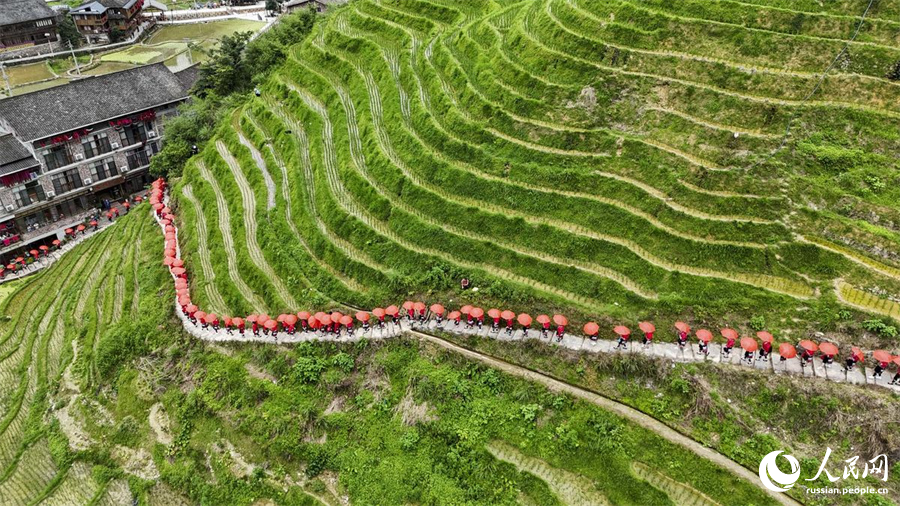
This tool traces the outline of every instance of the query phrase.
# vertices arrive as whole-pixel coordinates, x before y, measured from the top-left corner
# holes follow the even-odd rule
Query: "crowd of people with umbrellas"
[[[395,305],[347,314],[338,311],[326,312],[303,311],[278,315],[275,319],[266,314],[252,314],[245,317],[220,316],[202,311],[191,301],[187,274],[183,260],[179,258],[177,236],[172,211],[164,204],[165,180],[159,179],[152,184],[150,202],[165,233],[164,263],[174,277],[178,304],[185,317],[194,325],[216,332],[263,335],[277,341],[279,331],[292,335],[299,332],[353,336],[356,332],[367,333],[376,327],[380,329],[406,321],[407,325],[424,327],[433,321],[436,328],[451,331],[458,328],[483,330],[489,325],[488,333],[503,333],[511,337],[520,333],[523,338],[533,335],[559,342],[564,339],[569,321],[563,314],[532,316],[528,314],[493,308],[487,310],[467,304],[456,310],[447,311],[443,305],[436,303],[428,305],[421,301],[406,301],[399,307]],[[775,344],[774,335],[765,331],[756,332],[756,337],[740,336],[737,330],[723,327],[718,331],[723,341],[721,352],[723,357],[730,357],[736,345],[743,353],[742,360],[750,363],[769,360]],[[840,354],[837,344],[826,342],[818,343],[805,338],[796,344],[782,342],[776,345],[780,362],[798,358],[802,367],[810,366],[817,355],[825,367],[830,367]],[[692,330],[687,323],[679,321],[674,324],[674,342],[682,349],[689,348],[691,339],[696,339],[698,353],[709,355],[709,344],[714,338],[713,332],[707,329]],[[879,378],[892,362],[899,367],[890,384],[900,384],[900,357],[883,350],[876,350],[870,353],[875,363],[873,377]],[[627,350],[632,338],[632,330],[624,324],[612,327],[611,332],[618,340],[614,350]],[[642,346],[649,347],[655,340],[656,328],[652,322],[638,322]],[[844,361],[844,369],[851,370],[866,359],[866,353],[852,346]],[[582,328],[584,337],[594,343],[600,339],[601,327],[595,322],[586,322]]]
[[[0,280],[28,268],[35,263],[48,257],[54,252],[60,250],[63,246],[63,240],[53,239],[49,245],[43,244],[22,254],[6,265],[0,265]],[[76,226],[64,229],[64,240],[68,242],[79,238],[99,229],[100,212]],[[112,222],[120,216],[120,212],[117,207],[111,207],[106,216],[108,221]],[[131,204],[127,198],[122,204],[125,214],[129,212]],[[140,196],[135,196],[135,202],[140,203],[144,199]]]

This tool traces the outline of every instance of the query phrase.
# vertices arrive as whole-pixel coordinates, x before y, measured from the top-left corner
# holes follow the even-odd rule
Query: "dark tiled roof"
[[[31,155],[30,151],[11,134],[0,134],[0,175],[5,175],[21,170],[39,165],[38,161]]]
[[[95,77],[90,77],[61,86],[0,100],[0,119],[5,120],[20,138],[29,141],[34,141],[100,122],[182,99],[188,96],[181,81],[162,63],[159,63]]]
[[[137,0],[90,0],[83,3],[73,10],[74,13],[80,13],[87,8],[91,12],[100,13],[104,12],[108,9],[127,9],[134,5]]]
[[[56,13],[51,8],[47,6],[44,0],[0,0],[0,26],[15,24],[55,17]]]
[[[199,64],[196,64],[174,73],[177,79],[178,79],[186,93],[191,89],[198,79],[200,74],[200,68]]]

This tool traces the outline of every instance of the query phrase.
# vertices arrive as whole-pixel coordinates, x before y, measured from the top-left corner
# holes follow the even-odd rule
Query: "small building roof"
[[[182,85],[185,90],[190,90],[199,78],[200,74],[200,64],[195,64],[174,73],[176,77]]]
[[[39,166],[39,162],[35,159],[27,148],[11,134],[7,133],[0,133],[0,176],[9,174],[33,167]]]
[[[102,14],[108,9],[127,9],[132,7],[138,0],[90,0],[71,10],[72,14]]]
[[[148,10],[153,9],[161,11],[168,11],[169,9],[162,1],[152,0],[146,0],[144,4],[144,10]]]
[[[42,0],[2,0],[0,3],[0,26],[11,25],[55,17],[56,13]]]
[[[0,100],[0,122],[5,121],[19,138],[29,142],[72,131],[76,129],[184,99],[188,96],[189,88],[161,62],[113,73],[85,78],[65,85]]]
[[[316,4],[322,7],[327,7],[326,2],[321,0],[290,0],[284,4],[284,8],[300,8],[305,6],[310,5]]]

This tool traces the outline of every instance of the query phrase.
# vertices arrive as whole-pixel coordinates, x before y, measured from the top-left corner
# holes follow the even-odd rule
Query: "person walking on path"
[[[615,326],[614,331],[618,336],[618,343],[614,350],[622,349],[627,350],[627,344],[630,337],[630,328],[623,326]]]

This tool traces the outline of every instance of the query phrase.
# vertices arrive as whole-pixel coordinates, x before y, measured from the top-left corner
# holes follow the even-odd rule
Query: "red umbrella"
[[[476,307],[471,310],[470,315],[474,318],[478,319],[484,316],[484,311],[481,307]]]
[[[851,355],[855,360],[860,361],[864,359],[864,354],[861,349],[858,349],[860,348],[853,346],[855,347],[851,347]]]
[[[386,314],[386,310],[382,308],[376,308],[372,310],[372,314],[378,318],[380,319],[384,317]]]
[[[513,311],[509,310],[503,310],[501,314],[501,318],[508,321],[515,319],[516,315]]]
[[[430,306],[430,311],[435,314],[438,315],[443,315],[445,308],[440,304],[435,303]]]
[[[171,213],[171,210],[167,207],[163,207],[161,211],[164,214]]]
[[[17,269],[16,268],[15,264],[11,264],[13,263],[7,265],[7,269],[13,270]]]
[[[236,327],[240,328],[244,325],[244,321],[241,317],[236,317],[232,319],[232,324]]]
[[[522,313],[518,315],[517,320],[519,324],[526,327],[531,325],[532,321],[532,317],[526,313]]]
[[[625,336],[630,335],[631,331],[628,327],[622,326],[615,326],[614,331],[615,333],[620,336]]]
[[[163,261],[163,264],[167,266],[172,267],[175,260],[175,258],[168,256],[166,256]]]
[[[331,313],[330,318],[332,323],[340,323],[344,315],[339,312],[335,311]]]
[[[56,239],[52,241],[52,245],[57,246],[59,246],[61,243],[61,241],[57,239]]]
[[[880,362],[891,362],[892,358],[891,354],[883,350],[876,350],[871,353],[874,359]]]
[[[161,203],[154,203],[152,207],[153,207],[153,209],[158,211],[162,210],[165,206]]]
[[[779,353],[782,358],[789,359],[796,357],[797,353],[795,347],[788,343],[781,343],[779,346]]]
[[[772,334],[768,332],[764,331],[761,331],[756,334],[758,338],[762,340],[763,342],[767,342],[771,343],[774,339]]]
[[[500,319],[501,315],[500,309],[492,308],[488,310],[488,316],[493,319]]]
[[[186,288],[188,285],[188,281],[182,278],[180,278],[175,281],[175,288]]]
[[[319,311],[315,315],[315,319],[319,321],[323,325],[332,323],[331,322],[330,315],[324,312]]]
[[[276,329],[278,325],[277,321],[272,319],[268,319],[263,324],[265,328],[271,331]]]
[[[588,336],[592,337],[596,336],[599,332],[599,325],[594,322],[589,322],[584,325],[584,333]]]
[[[288,314],[279,314],[279,315],[276,319],[277,322],[279,323],[283,323],[287,315]]]
[[[362,311],[360,311],[356,313],[356,319],[360,321],[361,322],[367,322],[370,320],[370,316],[368,312]]]
[[[41,245],[39,248],[40,250],[45,252],[49,250],[49,247],[45,245]]]
[[[386,314],[391,316],[394,317],[399,313],[399,309],[394,305],[390,305],[392,306],[388,306],[385,310]]]
[[[29,252],[33,257],[37,257],[39,254],[38,250],[34,249],[33,249]]]
[[[301,320],[308,320],[311,316],[309,312],[305,311],[301,311],[297,313],[297,317]]]
[[[204,320],[206,323],[210,324],[214,323],[217,319],[217,315],[213,314],[215,313],[209,313],[211,314],[207,314]]]
[[[258,322],[261,324],[272,319],[266,314],[260,314],[259,317]]]
[[[655,332],[655,326],[651,323],[644,321],[639,323],[639,328],[645,333],[651,334]]]
[[[469,315],[474,306],[471,305],[464,305],[460,310],[460,312],[464,315]]]
[[[76,228],[77,231],[81,232],[85,230],[86,228],[83,224],[82,225],[78,225]]]
[[[178,288],[177,290],[176,288],[176,293],[178,296],[185,295],[189,295],[189,291],[188,288]]]
[[[557,325],[562,326],[568,325],[568,321],[566,317],[560,314],[554,314],[553,318],[553,322]]]
[[[449,313],[447,318],[450,320],[455,320],[459,319],[461,315],[460,311],[453,311]]]
[[[172,223],[170,219],[164,218],[166,219],[163,219],[159,222],[163,225],[169,225]]]
[[[689,325],[683,322],[679,321],[676,321],[674,325],[676,329],[680,331],[681,332],[689,333],[691,329]]]
[[[173,258],[172,265],[174,267],[183,267],[184,265],[184,261],[181,259],[176,259],[178,258],[174,259]]]
[[[413,309],[414,305],[413,301],[406,300],[402,305],[403,309],[407,311]]]
[[[189,294],[183,294],[178,296],[178,301],[180,305],[184,307],[188,306],[192,303],[191,302]]]
[[[206,313],[198,310],[194,312],[194,318],[202,322],[206,316]]]
[[[308,321],[308,324],[311,329],[316,330],[322,326],[322,323],[315,316],[311,316]]]
[[[339,323],[344,326],[347,327],[351,326],[353,322],[353,317],[349,315],[344,315],[340,317]]]
[[[737,339],[738,335],[737,331],[733,329],[729,328],[724,328],[720,330],[720,334],[727,339]]]
[[[251,314],[246,317],[246,321],[250,323],[257,323],[259,320],[259,316],[256,314]]]
[[[740,340],[740,344],[741,348],[748,352],[754,352],[759,348],[758,342],[754,339],[750,337],[745,337]]]
[[[283,323],[289,326],[293,326],[294,324],[295,326],[298,321],[298,317],[296,315],[292,314],[287,314],[284,319]]]
[[[707,343],[711,341],[712,337],[712,335],[710,331],[705,329],[701,329],[696,332],[697,340]]]
[[[182,275],[187,271],[182,267],[173,267],[171,270],[172,274],[176,276],[180,276]]]
[[[173,257],[177,256],[176,255],[176,250],[173,248],[169,249],[166,249],[164,252],[164,256]]]
[[[892,361],[899,366],[900,366],[900,355],[896,355],[898,356],[893,356]]]
[[[818,349],[818,345],[810,340],[802,340],[797,344],[802,348],[811,353],[815,353]]]
[[[422,302],[415,302],[413,306],[414,310],[418,312],[424,312],[426,305]]]
[[[819,351],[825,355],[836,356],[839,352],[837,346],[832,343],[828,343],[826,342],[819,345]]]
[[[550,317],[545,314],[541,314],[536,318],[537,322],[543,325],[545,324],[549,324],[551,320],[550,321]]]

